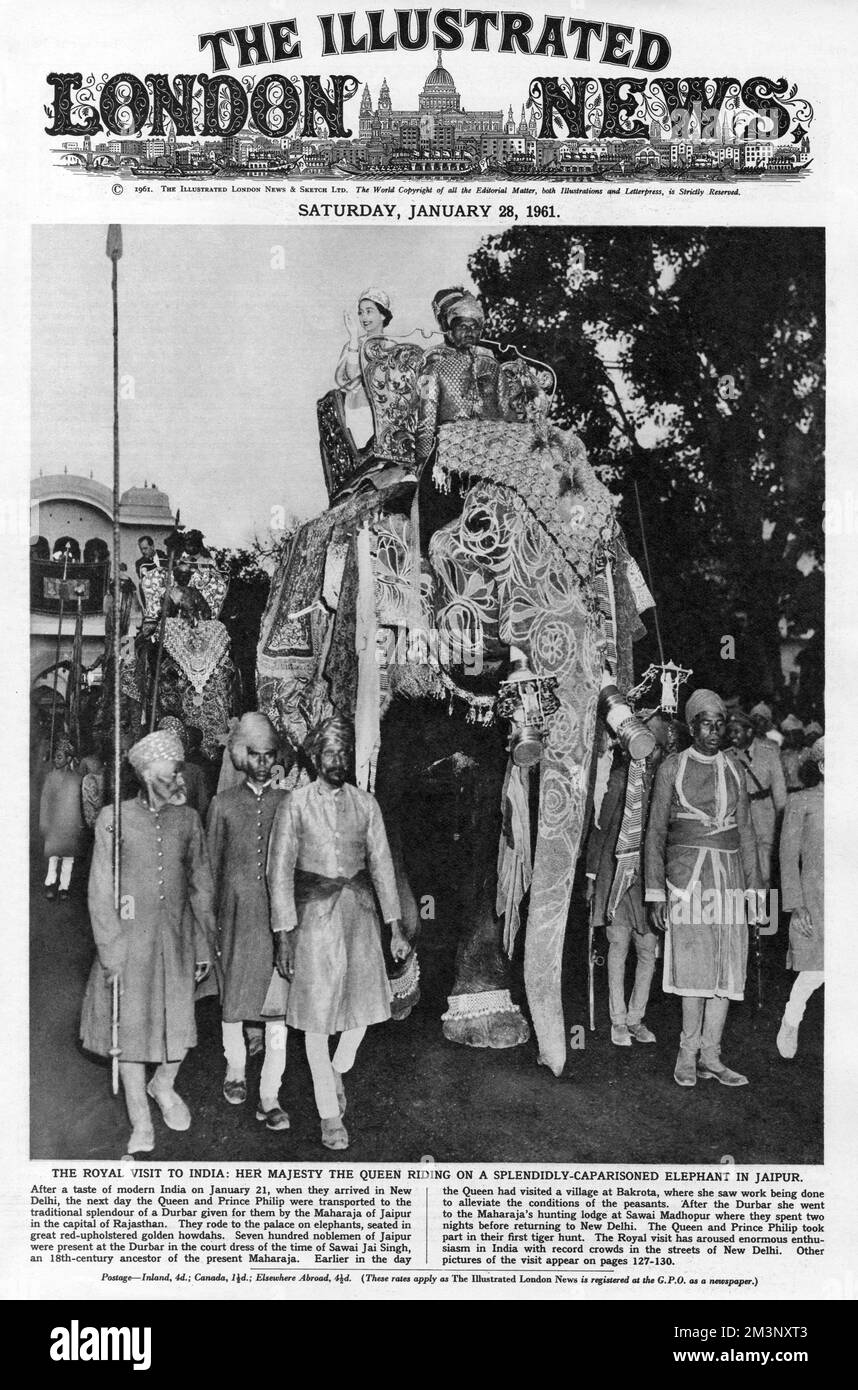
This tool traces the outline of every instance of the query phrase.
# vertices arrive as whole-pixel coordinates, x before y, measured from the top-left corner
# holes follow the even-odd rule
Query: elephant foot
[[[412,952],[404,969],[398,976],[390,978],[389,983],[391,991],[391,1018],[397,1021],[402,1021],[408,1017],[420,999],[420,969],[416,952]]]
[[[520,1010],[512,1001],[508,990],[494,990],[471,994],[454,995],[448,998],[448,1010],[442,1017],[444,1038],[464,1046],[496,1049],[514,1047],[526,1042],[530,1036],[530,1029]]]

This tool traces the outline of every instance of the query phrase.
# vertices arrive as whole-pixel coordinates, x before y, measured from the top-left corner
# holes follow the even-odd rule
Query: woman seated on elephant
[[[361,347],[367,339],[383,337],[392,316],[389,297],[385,291],[370,287],[359,296],[356,314],[348,309],[344,315],[344,321],[349,337],[342,350],[335,372],[335,383],[344,391],[347,428],[356,447],[364,448],[373,436],[374,424],[370,403],[364,387],[361,371]]]

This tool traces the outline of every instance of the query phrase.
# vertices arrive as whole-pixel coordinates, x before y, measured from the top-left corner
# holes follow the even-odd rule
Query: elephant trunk
[[[562,917],[541,922],[530,919],[525,940],[524,975],[526,994],[539,1048],[539,1062],[549,1068],[555,1076],[560,1076],[566,1063],[566,1042],[561,993],[561,972],[565,927],[565,912]]]

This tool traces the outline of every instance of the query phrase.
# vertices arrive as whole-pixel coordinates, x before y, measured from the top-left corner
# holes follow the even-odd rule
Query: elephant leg
[[[409,739],[407,726],[397,711],[387,717],[382,727],[382,745],[377,768],[375,794],[381,808],[392,858],[400,905],[403,932],[413,950],[404,963],[396,962],[386,951],[386,966],[391,988],[391,1017],[399,1021],[406,1019],[420,1000],[420,968],[416,948],[420,925],[418,907],[407,872],[402,839],[402,801],[406,790],[414,786],[417,772],[413,762],[413,740]]]
[[[454,982],[443,1019],[443,1034],[449,1041],[472,1047],[504,1048],[516,1046],[529,1040],[530,1029],[519,1008],[513,1002],[510,994],[508,965],[500,947],[500,927],[494,912],[492,897],[487,884],[478,901],[472,899],[472,913],[457,952]]]
[[[459,940],[443,1029],[446,1039],[468,1046],[497,1048],[515,1046],[528,1040],[530,1027],[510,998],[508,964],[501,948],[502,925],[494,911],[497,881],[496,869],[501,822],[501,796],[506,758],[503,735],[496,730],[481,730],[453,718],[438,706],[413,704],[403,711],[394,704],[384,721],[375,792],[388,830],[407,934],[410,938],[409,918],[418,925],[418,911],[405,872],[400,830],[402,796],[419,797],[426,781],[436,787],[439,774],[447,781],[453,768],[460,768],[459,791],[451,799],[447,833],[458,847],[454,872],[458,877]],[[400,1006],[393,1000],[394,1017]]]
[[[492,747],[490,757],[482,760],[473,779],[472,810],[467,834],[470,844],[470,869],[463,892],[463,926],[455,962],[454,980],[443,1021],[444,1036],[451,1041],[474,1047],[505,1048],[525,1043],[531,1035],[528,1024],[510,996],[509,966],[501,945],[502,924],[495,911],[497,886],[496,867],[501,826],[502,756]]]

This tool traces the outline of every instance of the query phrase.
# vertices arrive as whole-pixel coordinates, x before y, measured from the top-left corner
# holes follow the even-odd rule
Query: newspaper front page
[[[733,1348],[799,1358],[801,1343],[755,1345],[753,1301],[853,1298],[856,1221],[847,1178],[855,1125],[848,694],[854,674],[851,332],[854,232],[847,101],[854,22],[844,6],[648,6],[345,10],[296,4],[283,20],[197,0],[183,7],[45,6],[15,27],[7,46],[5,621],[7,652],[6,1063],[3,1068],[3,1287],[6,1298],[74,1300],[340,1298],[735,1300]],[[114,880],[112,775],[118,670],[122,757],[161,724],[121,801],[119,885]],[[834,927],[822,975],[822,786],[826,884]],[[331,747],[353,760],[345,779],[323,761]]]

